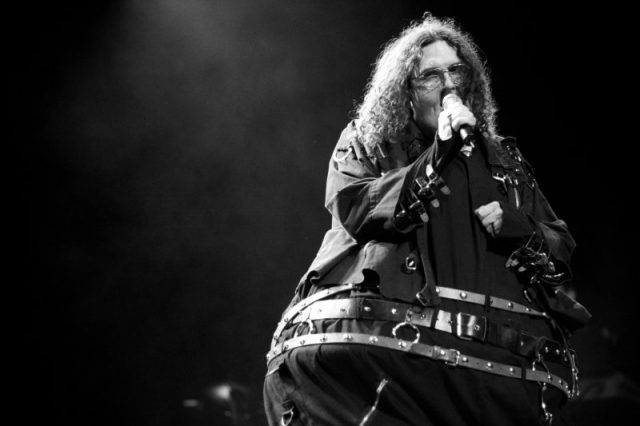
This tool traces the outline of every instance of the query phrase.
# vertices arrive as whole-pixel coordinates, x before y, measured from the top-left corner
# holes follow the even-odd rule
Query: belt
[[[436,289],[436,293],[442,298],[457,300],[469,303],[478,304],[490,307],[496,309],[504,310],[517,313],[548,318],[548,314],[536,310],[524,305],[505,299],[483,294],[453,288],[437,286]]]
[[[308,332],[313,332],[313,324],[309,321],[331,319],[345,319],[374,320],[398,322],[397,327],[408,326],[406,327],[420,326],[453,334],[460,339],[484,342],[505,348],[519,355],[534,359],[540,356],[546,361],[562,363],[570,367],[569,356],[560,343],[547,337],[536,336],[518,328],[506,326],[490,321],[487,317],[460,312],[452,313],[439,309],[377,299],[359,297],[354,298],[317,301],[305,307],[290,321],[290,325],[306,323],[309,328]],[[416,335],[420,332],[415,329]]]
[[[320,334],[311,334],[295,337],[275,346],[267,355],[267,363],[269,364],[289,351],[296,348],[324,344],[356,344],[380,347],[417,355],[432,359],[441,361],[452,367],[460,366],[493,374],[532,381],[553,386],[565,393],[569,399],[573,395],[567,381],[548,371],[536,369],[536,362],[532,363],[532,368],[523,368],[518,366],[494,362],[479,358],[466,355],[455,349],[448,349],[433,345],[428,345],[423,343],[406,341],[398,338],[355,333],[324,333]]]
[[[320,291],[302,300],[287,310],[278,324],[272,338],[271,348],[274,348],[282,332],[285,328],[298,314],[302,310],[308,306],[320,300],[328,298],[336,294],[352,290],[357,288],[357,285],[351,283],[331,287],[325,290]]]

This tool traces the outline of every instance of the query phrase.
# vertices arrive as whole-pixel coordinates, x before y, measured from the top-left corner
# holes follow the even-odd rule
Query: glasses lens
[[[431,70],[426,74],[421,75],[414,79],[425,91],[432,91],[444,85],[445,79],[444,72],[448,75],[454,85],[458,86],[466,83],[469,72],[469,68],[464,64],[461,63],[452,65],[445,71],[442,69],[435,69]]]
[[[435,74],[431,74],[420,79],[421,82],[423,87],[428,91],[430,91],[434,90],[439,87],[442,83],[442,79],[440,75]]]
[[[455,64],[449,68],[448,74],[449,74],[452,80],[455,85],[460,85],[465,83],[467,77],[468,71],[466,65],[462,64]]]

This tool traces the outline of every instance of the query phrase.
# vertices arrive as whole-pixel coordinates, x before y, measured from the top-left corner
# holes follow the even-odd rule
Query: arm
[[[417,174],[417,171],[433,153],[434,148],[430,147],[411,163],[400,155],[377,153],[364,147],[358,140],[353,122],[343,131],[330,162],[326,190],[326,206],[336,221],[353,237],[359,242],[365,242],[372,239],[391,240],[400,237],[415,227],[415,225],[400,230],[396,227],[394,219],[400,205],[401,196]],[[390,168],[383,164],[386,160],[392,163]]]
[[[533,176],[533,170],[512,143],[506,143],[505,147],[515,162],[515,167],[505,173],[509,183],[506,187],[511,195],[509,203],[495,201],[476,209],[475,213],[489,234],[513,252],[509,260],[508,266],[519,269],[538,269],[538,276],[554,284],[563,283],[571,277],[569,265],[575,242],[568,230],[566,223],[557,217]],[[524,264],[530,264],[528,268],[524,268]],[[519,181],[517,186],[512,184]]]

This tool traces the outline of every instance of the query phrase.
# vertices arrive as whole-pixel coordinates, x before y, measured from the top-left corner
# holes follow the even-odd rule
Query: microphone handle
[[[472,129],[469,125],[464,125],[459,128],[458,135],[453,137],[450,143],[444,144],[445,150],[433,166],[434,170],[437,174],[440,174],[447,164],[454,158],[464,145],[470,145],[475,137]]]
[[[473,139],[473,132],[469,125],[464,125],[460,127],[459,132],[460,137],[466,145],[467,144]]]

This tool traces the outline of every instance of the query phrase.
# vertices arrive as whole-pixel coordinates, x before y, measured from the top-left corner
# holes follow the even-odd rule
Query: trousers
[[[544,424],[540,396],[541,388],[538,383],[491,374],[458,367],[450,367],[442,363],[414,355],[373,347],[334,344],[298,348],[288,352],[279,367],[267,375],[264,382],[264,395],[265,409],[269,425],[376,426],[441,425],[460,426],[464,425],[523,426]],[[566,398],[559,390],[547,388],[544,399],[547,411],[553,412],[563,404]]]

